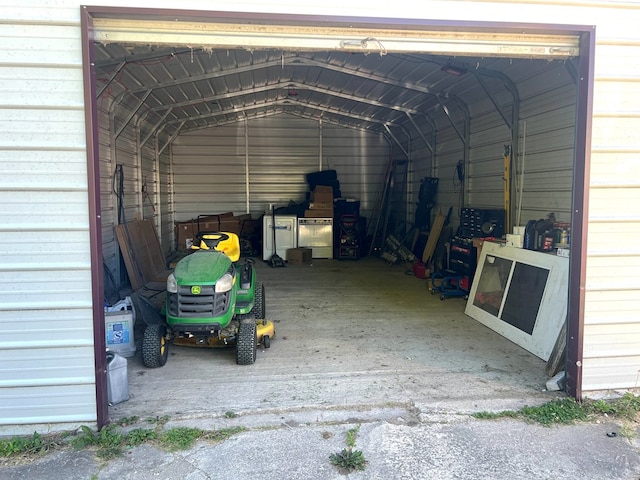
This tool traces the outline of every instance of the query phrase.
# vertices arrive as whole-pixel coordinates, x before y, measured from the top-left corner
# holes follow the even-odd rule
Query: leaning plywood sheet
[[[148,220],[130,222],[116,226],[116,233],[118,239],[132,287],[135,291],[150,282],[161,281],[166,277],[166,264],[153,223]]]
[[[134,257],[135,253],[131,246],[131,244],[125,225],[117,225],[115,228],[117,238],[123,260],[125,264],[131,285],[134,290],[141,288],[144,284],[143,276]]]

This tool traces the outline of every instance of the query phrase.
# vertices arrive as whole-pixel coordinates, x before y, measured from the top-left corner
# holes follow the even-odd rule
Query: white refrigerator
[[[277,249],[277,254],[284,260],[286,260],[286,250],[292,248],[297,248],[297,216],[295,215],[275,215],[275,241]],[[272,216],[266,213],[263,219],[263,260],[266,261],[274,254],[274,234]]]

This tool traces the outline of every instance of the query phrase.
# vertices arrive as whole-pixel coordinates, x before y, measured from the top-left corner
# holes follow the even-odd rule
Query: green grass
[[[205,432],[201,429],[185,427],[177,427],[166,431],[160,436],[160,441],[163,447],[171,451],[180,450],[184,450],[190,448],[195,442],[197,440],[203,436]]]
[[[518,418],[548,426],[555,424],[569,424],[586,421],[603,415],[623,421],[635,421],[640,411],[640,398],[628,393],[619,399],[605,400],[586,400],[581,403],[569,398],[554,400],[537,407],[526,406],[517,411],[488,412],[484,411],[473,414],[473,418],[484,419],[509,418]]]
[[[103,428],[99,431],[95,431],[87,426],[82,426],[76,433],[70,433],[43,435],[36,433],[30,436],[22,436],[0,441],[0,458],[33,458],[54,449],[58,449],[70,446],[76,449],[93,448],[98,457],[106,460],[122,455],[125,450],[147,443],[158,445],[168,450],[172,451],[190,448],[198,439],[214,442],[221,442],[245,429],[241,427],[209,431],[194,428],[180,427],[164,430],[164,424],[168,421],[168,417],[147,419],[148,423],[156,424],[154,428],[134,428],[127,432],[121,428],[130,426],[139,420],[135,417],[130,417],[113,423]]]
[[[30,436],[25,436],[15,437],[5,440],[0,440],[0,457],[7,458],[19,455],[33,455],[31,456],[41,455],[60,446],[64,440],[64,434],[47,435],[43,436],[35,432]]]

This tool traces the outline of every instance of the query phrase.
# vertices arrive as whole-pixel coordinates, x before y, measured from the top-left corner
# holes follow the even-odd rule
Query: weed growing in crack
[[[532,407],[526,406],[517,411],[489,412],[485,411],[472,414],[473,418],[484,419],[509,418],[520,418],[547,426],[554,424],[570,424],[582,421],[588,421],[603,415],[610,418],[631,422],[637,421],[640,410],[640,397],[627,393],[618,399],[606,400],[586,400],[582,402],[578,402],[571,398],[565,398],[548,402],[540,406]]]
[[[135,416],[115,422],[96,431],[87,426],[82,426],[75,432],[68,432],[45,435],[35,433],[31,436],[20,436],[5,440],[0,440],[0,458],[31,459],[53,450],[68,447],[79,449],[89,448],[94,449],[97,457],[107,460],[121,455],[126,450],[147,443],[155,444],[172,451],[190,448],[198,439],[214,442],[221,442],[238,433],[244,431],[244,427],[207,431],[193,428],[181,427],[163,430],[164,424],[170,419],[167,417],[146,419],[148,423],[155,424],[155,428],[135,428],[127,432],[121,429],[139,421]]]
[[[330,461],[336,466],[346,473],[349,473],[358,470],[364,470],[366,466],[367,462],[362,451],[358,450],[354,450],[355,445],[360,426],[352,427],[347,433],[346,441],[347,447],[341,451],[330,455]]]

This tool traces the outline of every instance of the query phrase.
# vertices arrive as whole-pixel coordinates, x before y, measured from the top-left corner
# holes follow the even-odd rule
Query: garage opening
[[[138,289],[118,239],[118,227],[137,219],[152,225],[163,259],[179,260],[194,238],[181,235],[180,226],[226,218],[251,232],[246,238],[267,293],[267,315],[277,322],[278,341],[248,370],[231,363],[229,354],[176,347],[164,368],[149,370],[139,364],[139,352],[131,359],[133,398],[118,407],[120,412],[144,415],[146,410],[200,414],[211,409],[202,400],[215,398],[216,409],[291,408],[377,405],[385,402],[472,405],[480,398],[485,408],[499,396],[520,403],[540,396],[546,379],[544,361],[466,315],[464,297],[441,301],[428,293],[427,280],[413,276],[411,253],[420,261],[432,238],[433,252],[424,259],[431,270],[445,270],[471,240],[513,235],[529,222],[550,222],[552,228],[537,232],[540,239],[565,231],[572,239],[551,237],[552,246],[570,247],[572,278],[564,278],[570,330],[580,331],[579,306],[587,127],[589,44],[586,30],[548,26],[513,30],[507,25],[429,23],[417,20],[335,19],[219,13],[148,12],[93,8],[86,18],[87,59],[93,66],[88,102],[93,106],[93,156],[97,185],[95,211],[102,218],[95,255],[104,265],[106,290]],[[341,239],[332,234],[331,254],[305,265],[275,270],[263,262],[268,241],[264,228],[272,211],[304,218],[313,201],[310,175],[335,172],[332,194],[343,208],[355,208],[363,223],[357,258],[341,261],[334,252]],[[579,387],[574,366],[578,358],[579,334],[566,366],[574,395]],[[163,295],[164,284],[153,277],[143,288]],[[160,398],[155,394],[169,377],[173,392]],[[104,339],[104,323],[98,314],[96,339]],[[482,262],[474,248],[466,262]],[[389,236],[404,248],[389,246]]]

